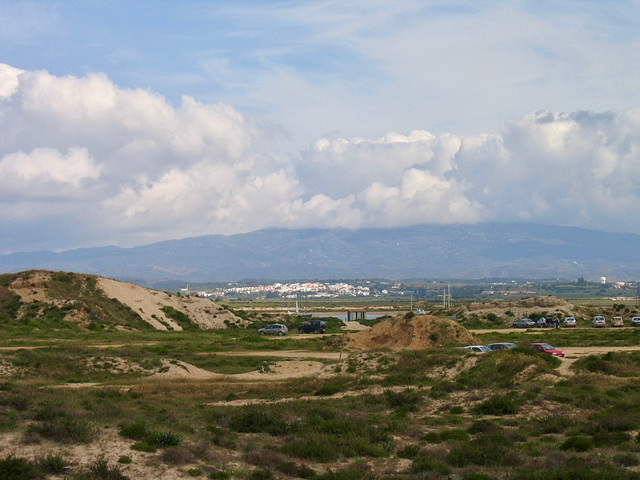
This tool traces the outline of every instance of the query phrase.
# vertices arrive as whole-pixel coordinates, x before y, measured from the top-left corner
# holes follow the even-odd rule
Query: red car
[[[555,348],[548,343],[530,343],[527,347],[539,352],[548,354],[559,357],[565,357],[564,352]]]

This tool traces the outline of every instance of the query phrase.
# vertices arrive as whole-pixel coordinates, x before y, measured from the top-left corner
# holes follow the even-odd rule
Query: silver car
[[[592,322],[592,327],[595,328],[602,328],[606,326],[606,321],[605,317],[600,315],[597,315],[593,317]]]
[[[487,353],[492,352],[492,350],[486,346],[482,345],[468,345],[470,346],[466,346],[462,347],[463,350],[468,351],[475,353]]]
[[[564,327],[575,327],[577,326],[577,322],[575,318],[573,317],[565,317],[562,323],[563,328]]]
[[[640,326],[640,316],[635,316],[631,318],[630,325],[636,327]]]
[[[261,335],[275,335],[282,336],[286,335],[287,331],[287,327],[283,325],[279,324],[272,324],[265,327],[258,329],[258,333]]]
[[[536,326],[536,322],[528,318],[524,318],[514,322],[512,325],[513,328],[531,328]]]

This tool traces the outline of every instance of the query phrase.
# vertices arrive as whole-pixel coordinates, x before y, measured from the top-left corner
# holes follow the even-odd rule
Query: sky
[[[177,1],[149,0],[27,1],[0,0],[0,253],[114,245],[128,247],[199,235],[244,233],[263,228],[356,228],[487,222],[526,222],[640,234],[640,2],[615,0],[499,1],[358,0],[354,1]]]

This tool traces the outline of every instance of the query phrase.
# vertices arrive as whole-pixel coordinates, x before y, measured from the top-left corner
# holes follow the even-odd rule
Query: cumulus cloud
[[[630,213],[640,200],[640,110],[601,113],[581,112],[570,113],[538,112],[506,123],[502,134],[434,135],[424,130],[388,134],[379,138],[318,138],[306,152],[278,152],[269,140],[278,128],[248,116],[229,104],[205,104],[185,96],[176,107],[154,91],[118,88],[105,74],[58,77],[43,71],[24,71],[0,64],[0,224],[15,234],[3,237],[0,250],[55,249],[108,244],[131,245],[204,234],[245,232],[266,227],[388,227],[427,223],[473,223],[487,221],[526,221],[640,233],[640,222]],[[54,218],[58,229],[53,245],[51,235],[34,235],[40,225],[51,227]]]
[[[49,148],[38,148],[27,154],[21,151],[8,154],[0,159],[0,184],[2,197],[12,196],[25,197],[38,196],[63,197],[73,193],[82,191],[81,184],[84,180],[88,181],[98,179],[101,170],[90,157],[86,148],[76,148],[72,147],[64,154]]]

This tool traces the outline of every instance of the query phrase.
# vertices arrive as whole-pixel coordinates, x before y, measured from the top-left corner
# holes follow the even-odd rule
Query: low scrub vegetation
[[[278,339],[259,337],[256,326],[270,320],[261,314],[251,327],[216,331],[157,332],[144,328],[138,330],[58,328],[61,312],[35,306],[43,316],[37,321],[19,315],[31,315],[9,291],[0,289],[0,317],[9,332],[0,346],[0,436],[4,441],[0,459],[0,479],[137,479],[144,469],[150,478],[161,478],[161,472],[173,471],[177,476],[223,480],[283,480],[297,478],[313,480],[413,480],[458,478],[464,480],[639,479],[640,458],[640,388],[637,384],[640,362],[637,352],[620,352],[589,356],[574,362],[569,375],[559,372],[562,360],[521,348],[478,356],[447,347],[410,351],[375,350],[364,352],[341,352],[339,339],[314,335]],[[561,347],[581,343],[635,346],[640,329],[596,332],[575,330],[536,333],[536,340],[546,340]],[[319,362],[322,373],[281,377],[273,373],[278,362]],[[63,273],[51,279],[51,294],[64,295],[82,277]],[[199,378],[165,375],[186,364],[217,374]],[[522,345],[532,336],[520,332],[508,337],[494,332],[483,334],[483,339],[516,341]],[[133,327],[136,315],[113,310],[108,315],[120,316],[120,326]],[[75,299],[78,305],[93,293],[90,282]],[[67,452],[95,452],[81,460]],[[93,322],[100,324],[103,317],[98,308]],[[181,324],[189,320],[165,311]],[[105,451],[103,457],[94,455],[98,445]],[[45,316],[50,328],[40,329]]]

